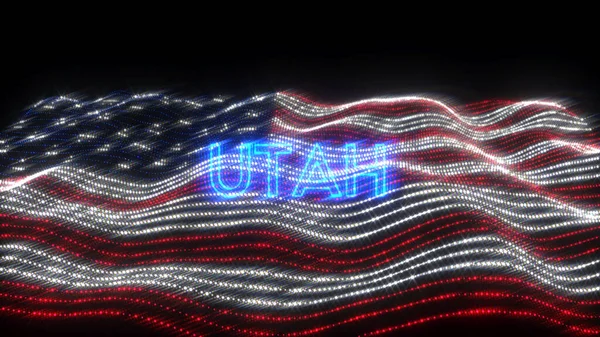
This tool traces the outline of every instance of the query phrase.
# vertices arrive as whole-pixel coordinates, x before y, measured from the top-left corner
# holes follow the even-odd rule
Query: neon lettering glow
[[[251,153],[252,145],[247,143],[242,144],[239,148],[240,155],[239,153],[240,168],[237,182],[232,186],[228,185],[223,179],[222,154],[221,147],[219,143],[210,145],[210,182],[213,189],[220,195],[224,197],[234,197],[243,195],[250,185],[251,177],[251,167],[252,155]]]
[[[293,153],[291,144],[285,143],[276,143],[260,142],[254,145],[254,155],[266,155],[268,167],[267,174],[267,197],[277,197],[279,194],[279,156]]]
[[[307,196],[329,199],[352,198],[356,197],[362,192],[377,197],[385,195],[389,189],[388,173],[385,144],[375,144],[370,150],[369,157],[370,161],[359,162],[356,142],[343,145],[343,160],[340,164],[327,155],[327,148],[320,143],[314,143],[307,151],[295,153],[293,144],[262,141],[240,143],[227,159],[223,158],[224,144],[214,143],[209,146],[210,160],[210,183],[214,191],[220,196],[227,198],[241,197],[247,193],[254,182],[263,186],[261,193],[268,198],[286,197],[299,198]],[[284,162],[289,166],[287,171],[283,171],[281,167]],[[339,164],[339,170],[332,169],[334,164]],[[361,148],[362,153],[369,152],[368,148]],[[292,177],[290,171],[297,172]],[[292,163],[292,170],[288,169]]]

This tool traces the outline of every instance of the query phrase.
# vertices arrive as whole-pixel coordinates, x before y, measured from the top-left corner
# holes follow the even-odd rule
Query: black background
[[[439,95],[453,104],[462,104],[493,98],[515,100],[545,98],[571,100],[577,112],[588,115],[600,113],[600,68],[594,39],[582,36],[580,31],[558,34],[551,32],[519,33],[520,37],[499,35],[479,37],[466,42],[464,33],[449,36],[406,38],[414,32],[414,27],[409,34],[399,29],[397,34],[380,38],[354,36],[354,32],[343,32],[318,39],[285,32],[283,37],[260,34],[243,37],[207,38],[207,34],[198,32],[197,38],[170,40],[173,35],[139,40],[136,35],[89,39],[81,46],[69,39],[58,41],[44,35],[20,41],[14,45],[4,45],[0,99],[0,129],[17,120],[20,113],[28,106],[46,97],[74,93],[93,98],[121,89],[136,92],[166,90],[191,96],[210,94],[230,94],[240,97],[277,90],[297,89],[322,102],[336,103],[382,95],[431,94]],[[2,336],[54,335],[61,336],[123,336],[162,335],[148,328],[112,320],[73,322],[41,322],[36,320],[1,317]],[[538,322],[496,318],[480,318],[462,321],[456,320],[398,331],[395,335],[417,336],[434,335],[481,336],[532,335],[547,336],[561,334],[560,329],[546,327]],[[473,35],[475,28],[466,30]],[[50,42],[39,45],[40,40]]]
[[[581,35],[586,29],[562,32],[547,31],[517,36],[498,34],[485,36],[482,40],[455,39],[466,33],[456,33],[438,37],[402,35],[342,41],[339,35],[325,35],[320,38],[305,38],[292,34],[280,38],[249,35],[245,37],[210,39],[203,35],[198,40],[176,39],[168,35],[144,39],[136,36],[124,37],[115,43],[113,37],[85,43],[43,41],[34,47],[22,40],[17,41],[14,48],[6,48],[2,55],[2,90],[0,94],[0,127],[16,121],[19,114],[28,106],[44,98],[65,94],[81,94],[90,98],[105,95],[115,90],[128,90],[135,92],[162,90],[194,96],[212,94],[229,94],[241,97],[272,91],[294,89],[307,93],[313,98],[328,103],[338,103],[375,96],[417,94],[439,95],[454,104],[465,104],[484,99],[569,99],[580,114],[594,114],[600,111],[600,54],[593,36]],[[346,32],[346,38],[351,38],[354,32]]]

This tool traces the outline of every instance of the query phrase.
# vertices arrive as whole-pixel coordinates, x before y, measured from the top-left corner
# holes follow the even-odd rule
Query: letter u
[[[231,198],[237,197],[243,194],[249,187],[251,180],[251,172],[252,144],[244,143],[240,144],[239,148],[240,152],[239,157],[239,172],[237,182],[233,185],[229,185],[223,180],[221,147],[219,143],[214,143],[210,145],[210,182],[214,191],[222,197]],[[231,167],[233,164],[226,163],[226,166]]]

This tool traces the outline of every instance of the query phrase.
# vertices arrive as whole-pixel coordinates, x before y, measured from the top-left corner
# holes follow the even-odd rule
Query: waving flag
[[[257,336],[348,335],[372,336],[463,317],[497,316],[553,326],[556,330],[587,334],[599,334],[600,243],[600,145],[588,122],[561,105],[547,101],[487,101],[458,107],[428,97],[397,97],[375,98],[338,105],[324,105],[287,91],[237,100],[227,97],[187,99],[161,94],[114,94],[92,101],[63,97],[49,98],[31,107],[19,121],[0,134],[0,314],[72,321],[83,317],[116,318],[151,326],[175,335],[198,336],[214,333]],[[352,142],[357,165],[384,164],[388,173],[385,190],[366,175],[357,180],[357,196],[332,199],[316,192],[291,197],[288,192],[313,173],[327,176],[328,182],[342,190],[354,173],[344,154]],[[269,174],[273,160],[252,152],[246,168],[240,146],[260,139],[291,146],[291,152],[279,162],[280,194],[264,194],[273,184]],[[248,167],[248,188],[234,197],[223,197],[210,182],[218,158],[225,186]],[[313,154],[316,143],[322,160],[303,175],[303,169]],[[222,143],[222,152],[211,158],[210,147]]]

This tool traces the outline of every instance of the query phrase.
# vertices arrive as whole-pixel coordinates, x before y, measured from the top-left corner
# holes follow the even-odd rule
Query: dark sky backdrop
[[[46,48],[21,46],[5,49],[0,97],[1,129],[11,122],[29,105],[49,96],[78,92],[91,98],[121,89],[137,92],[160,89],[166,89],[192,96],[207,94],[230,94],[243,96],[283,89],[297,89],[310,94],[314,98],[331,104],[380,95],[439,94],[448,97],[458,104],[493,98],[509,99],[556,98],[572,99],[578,111],[593,115],[600,112],[600,78],[599,53],[591,41],[550,43],[546,41],[537,43],[529,41],[492,40],[481,44],[445,42],[410,45],[396,39],[375,42],[369,41],[347,44],[308,40],[283,45],[277,41],[264,41],[254,46],[252,41],[235,44],[229,41],[209,42],[203,47],[196,49],[160,40],[151,43],[133,42],[126,48],[100,43],[93,47],[75,47],[62,44]],[[403,336],[438,335],[483,336],[519,335],[526,331],[530,335],[556,335],[557,329],[548,329],[535,322],[488,318],[465,321],[453,321],[397,333]],[[9,331],[34,335],[87,336],[131,336],[153,333],[150,329],[117,322],[96,321],[70,324],[55,322],[42,323],[27,319],[16,320],[2,317],[0,327],[11,327]]]
[[[25,107],[45,97],[76,92],[93,97],[120,89],[143,92],[148,90],[165,89],[190,95],[215,94],[230,94],[243,96],[283,89],[297,89],[308,93],[314,98],[333,103],[381,95],[399,95],[420,93],[439,94],[455,99],[458,104],[489,98],[526,99],[546,97],[572,99],[584,113],[600,112],[600,76],[599,53],[591,41],[562,44],[544,40],[496,41],[478,44],[447,41],[407,44],[400,38],[393,40],[346,44],[327,41],[301,41],[287,44],[265,41],[256,44],[251,40],[236,43],[229,41],[206,41],[199,49],[187,48],[175,42],[170,46],[159,43],[142,42],[125,47],[105,45],[76,47],[58,45],[36,48],[19,47],[4,54],[3,89],[0,93],[0,109],[3,125],[14,120]]]

